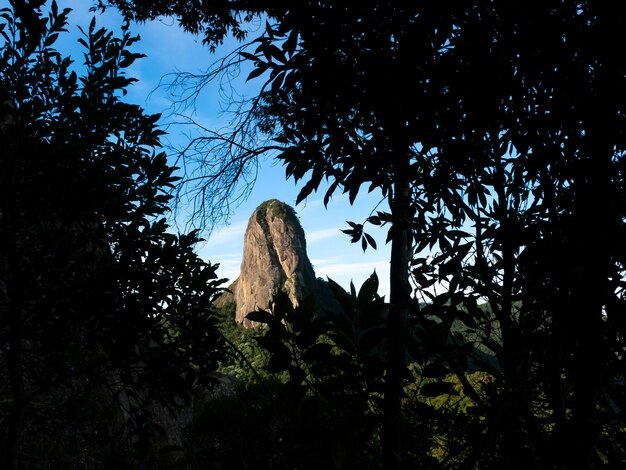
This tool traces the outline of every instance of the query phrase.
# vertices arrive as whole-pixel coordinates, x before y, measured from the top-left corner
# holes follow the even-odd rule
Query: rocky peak
[[[316,289],[317,282],[313,268],[307,256],[305,235],[294,210],[288,205],[273,198],[259,205],[250,217],[244,238],[244,250],[240,276],[232,287],[236,308],[235,313],[236,321],[247,326],[254,326],[244,317],[249,313],[258,309],[268,309],[275,293],[281,290],[285,290],[295,307],[304,298]]]

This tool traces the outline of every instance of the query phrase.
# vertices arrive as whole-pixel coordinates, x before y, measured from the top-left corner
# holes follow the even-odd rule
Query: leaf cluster
[[[402,263],[394,280],[411,271],[414,298],[399,299],[410,309],[421,343],[409,352],[454,372],[465,392],[478,404],[477,439],[468,439],[459,467],[494,467],[561,468],[613,466],[623,463],[624,357],[624,164],[626,100],[625,49],[608,46],[620,43],[626,19],[623,5],[585,1],[528,1],[487,0],[472,2],[419,2],[365,1],[352,5],[323,1],[265,5],[269,20],[262,34],[240,58],[255,66],[251,76],[264,84],[245,123],[256,122],[256,133],[246,126],[246,136],[264,134],[277,143],[278,157],[285,164],[287,175],[305,183],[297,201],[304,199],[328,180],[325,202],[337,191],[344,191],[353,203],[362,189],[378,190],[390,200],[390,213],[370,217],[371,224],[388,223],[390,241],[410,231],[413,264]],[[465,370],[487,371],[493,379],[483,390],[474,390]],[[295,360],[292,352],[276,345],[277,367],[287,371]],[[347,232],[354,242],[371,245],[361,225],[353,222]],[[398,210],[398,187],[407,192]],[[244,11],[249,3],[234,6],[233,13]],[[255,153],[246,148],[243,156],[260,155],[267,147]],[[433,394],[451,387],[436,385]]]
[[[316,420],[323,420],[323,426],[335,439],[332,452],[335,459],[342,459],[336,465],[348,465],[349,455],[364,457],[357,445],[371,446],[374,432],[379,422],[386,352],[385,336],[387,307],[383,299],[377,294],[378,280],[374,273],[363,285],[357,294],[353,287],[350,294],[333,281],[328,282],[339,307],[336,311],[318,311],[310,299],[294,308],[286,295],[280,293],[275,297],[272,311],[257,311],[248,315],[247,319],[265,325],[264,334],[255,339],[270,355],[266,370],[272,373],[288,373],[288,378],[276,398],[282,403],[308,403],[319,408],[322,414]]]
[[[149,440],[160,433],[153,414],[155,406],[177,408],[189,397],[194,384],[210,384],[210,373],[216,369],[222,346],[210,304],[220,289],[215,266],[202,261],[193,250],[199,239],[197,232],[176,235],[170,232],[165,218],[172,197],[169,192],[178,179],[159,147],[158,115],[146,115],[140,107],[121,100],[133,80],[124,73],[140,55],[127,49],[138,40],[125,28],[119,38],[92,22],[83,32],[84,64],[80,67],[54,49],[56,38],[65,31],[69,9],[60,12],[53,1],[48,16],[39,18],[43,33],[37,42],[13,7],[0,11],[0,32],[3,41],[0,53],[0,242],[3,246],[0,263],[0,363],[4,460],[9,466],[20,457],[39,459],[65,466],[89,452],[95,466],[104,465],[108,448],[118,449],[120,457],[134,453],[146,458]],[[82,443],[77,448],[69,445],[73,437]],[[81,393],[90,398],[80,402]]]

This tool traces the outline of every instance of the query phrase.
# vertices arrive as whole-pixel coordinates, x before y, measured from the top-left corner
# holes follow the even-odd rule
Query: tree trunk
[[[18,470],[20,467],[19,456],[20,444],[24,425],[24,383],[22,365],[22,349],[21,328],[18,324],[20,319],[16,317],[15,321],[11,321],[12,325],[10,335],[10,347],[8,355],[9,371],[9,379],[12,398],[12,405],[10,414],[7,439],[6,460],[5,468],[13,470]],[[15,314],[15,311],[11,311],[11,315]]]
[[[5,275],[7,308],[8,337],[7,364],[12,404],[9,416],[4,468],[15,470],[20,468],[19,455],[20,445],[24,424],[25,392],[23,369],[23,327],[22,329],[24,303],[23,298],[23,284],[21,272],[17,260],[15,244],[6,225],[0,227],[0,238],[5,249],[5,258],[3,262],[3,270]],[[4,209],[3,214],[5,220],[11,218]],[[0,223],[5,222],[0,219]]]
[[[8,376],[11,405],[8,420],[6,446],[4,450],[4,457],[3,468],[14,470],[20,469],[20,446],[24,427],[25,389],[23,370],[23,317],[25,290],[23,267],[20,259],[17,239],[20,226],[20,185],[21,181],[16,175],[16,171],[10,158],[4,168],[3,182],[0,194],[0,245],[2,249],[0,259],[0,275],[5,287],[4,292],[5,298],[0,300],[0,304],[4,309],[0,315],[6,323],[7,328],[6,371]]]
[[[570,464],[589,468],[594,465],[594,450],[600,430],[597,422],[596,409],[603,378],[602,346],[605,340],[603,308],[611,294],[609,281],[613,238],[610,234],[618,230],[619,218],[613,211],[610,190],[610,164],[613,154],[610,136],[606,135],[610,125],[606,123],[590,133],[590,153],[581,168],[575,196],[573,235],[575,242],[573,255],[579,258],[578,272],[573,274],[574,297],[572,305],[574,344],[574,369],[572,373],[575,394],[572,419],[573,452],[569,452]]]
[[[393,223],[391,230],[390,287],[390,302],[388,324],[388,352],[384,402],[384,411],[382,435],[384,469],[389,470],[402,468],[402,412],[401,405],[403,394],[403,376],[406,363],[406,357],[404,337],[407,326],[407,319],[410,308],[408,303],[410,298],[411,292],[408,269],[411,258],[411,231],[409,225],[411,201],[409,185],[405,182],[396,182],[390,198],[390,205]]]

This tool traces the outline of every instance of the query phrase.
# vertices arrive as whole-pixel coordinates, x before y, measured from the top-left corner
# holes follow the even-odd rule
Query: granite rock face
[[[305,236],[294,210],[288,205],[274,199],[262,203],[254,212],[250,218],[244,238],[244,250],[240,276],[233,285],[234,301],[236,305],[235,316],[236,321],[250,327],[255,325],[244,317],[252,311],[270,308],[273,295],[282,290],[287,293],[294,306],[317,289],[317,282],[313,268],[307,256]]]

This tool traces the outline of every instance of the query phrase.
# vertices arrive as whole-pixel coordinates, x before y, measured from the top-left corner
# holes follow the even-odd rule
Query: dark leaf
[[[379,281],[375,270],[364,282],[361,287],[358,293],[357,298],[357,304],[360,309],[365,310],[372,302],[374,298],[377,294],[379,285]]]
[[[302,358],[305,362],[309,363],[320,362],[332,362],[332,356],[331,352],[332,348],[332,345],[327,343],[318,343],[309,348],[303,353]]]
[[[258,323],[269,324],[273,322],[274,318],[273,314],[267,311],[260,310],[258,311],[252,312],[246,315],[246,319]]]
[[[366,233],[363,233],[363,235],[367,241],[370,246],[372,246],[372,248],[376,249],[377,247],[376,243],[373,237],[370,235]]]
[[[433,382],[425,384],[420,387],[420,394],[425,397],[437,397],[443,395],[460,395],[455,389],[453,383],[449,382]]]
[[[424,368],[421,375],[427,378],[440,378],[445,376],[450,373],[449,369],[440,364],[436,363],[428,363]]]
[[[260,64],[262,65],[258,65],[252,72],[251,71],[246,80],[247,81],[248,81],[255,78],[260,76],[261,75],[267,70],[267,66]]]
[[[354,308],[354,304],[352,299],[350,295],[337,283],[331,279],[327,278],[330,288],[335,298],[339,303],[345,312],[352,312]]]
[[[242,57],[253,62],[255,62],[259,61],[259,59],[256,55],[243,51],[239,53]]]

